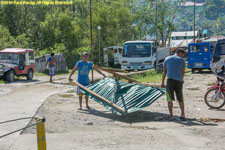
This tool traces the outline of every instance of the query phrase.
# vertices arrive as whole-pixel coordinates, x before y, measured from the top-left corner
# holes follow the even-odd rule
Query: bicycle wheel
[[[213,89],[209,89],[206,93],[204,99],[206,104],[210,107],[216,109],[218,109],[224,106],[225,104],[225,94],[222,92],[216,93],[219,91],[215,88],[211,88]]]

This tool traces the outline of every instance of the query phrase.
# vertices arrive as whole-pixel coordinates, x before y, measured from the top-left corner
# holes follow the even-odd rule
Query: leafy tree
[[[98,62],[99,45],[98,36],[98,31],[96,27],[101,26],[100,34],[101,40],[101,50],[105,47],[116,45],[122,45],[125,41],[129,40],[133,40],[137,32],[136,32],[132,26],[133,21],[134,23],[134,18],[131,11],[131,7],[127,5],[126,5],[128,1],[122,0],[117,0],[118,3],[114,3],[102,1],[97,1],[97,0],[93,2],[93,45],[95,57],[94,58],[94,62]],[[101,56],[103,56],[103,54],[101,51]]]
[[[218,18],[216,17],[219,17],[219,15],[224,15],[225,13],[225,1],[223,0],[208,0],[207,4],[206,2],[205,5],[205,14],[206,18],[210,20],[214,20]]]
[[[141,23],[141,25],[145,25],[146,28],[149,24],[153,25],[147,32],[151,35],[157,32],[159,32],[156,34],[158,34],[162,42],[162,45],[165,45],[171,33],[175,28],[174,27],[174,20],[176,15],[176,11],[174,11],[175,9],[173,5],[170,5],[166,2],[162,2],[155,4],[155,1],[152,1],[150,0],[148,6],[143,7],[143,9],[137,10],[138,19]]]
[[[10,35],[9,30],[5,27],[1,25],[0,26],[0,49],[2,49],[10,47],[26,48],[30,47],[29,46],[28,41],[28,39],[27,39],[25,34],[23,34],[19,36],[18,35],[15,39],[14,37]]]

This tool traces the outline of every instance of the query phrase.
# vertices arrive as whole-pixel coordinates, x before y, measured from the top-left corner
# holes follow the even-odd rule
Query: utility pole
[[[93,62],[93,57],[92,44],[92,5],[91,0],[89,0],[89,6],[90,20],[90,47],[91,55],[91,59]]]
[[[89,0],[89,6],[90,20],[90,44],[91,58],[92,63],[93,61],[93,56],[92,43],[92,5],[91,0]],[[93,70],[91,71],[92,77],[92,84],[93,82]]]
[[[98,29],[99,44],[99,65],[101,65],[101,62],[100,59],[101,61],[100,56],[101,49],[100,42],[100,34],[101,26],[98,26],[97,30]]]
[[[194,26],[193,24],[194,28],[194,39],[193,37],[194,40],[194,44],[195,42],[195,10],[196,4],[196,0],[194,0]]]
[[[219,19],[219,15],[217,18],[217,39],[218,41],[218,36],[219,28],[219,24],[220,20]]]
[[[156,53],[156,57],[155,66],[156,64],[155,69],[157,72],[158,68],[158,50],[157,37],[157,31],[158,33],[157,26],[157,21],[158,23],[157,18],[157,0],[155,0],[155,9],[156,13],[155,17],[156,27],[156,36],[155,34],[156,38],[155,43]]]

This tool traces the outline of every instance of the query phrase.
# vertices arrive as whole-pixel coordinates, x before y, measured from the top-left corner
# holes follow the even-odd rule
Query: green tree
[[[207,3],[206,2],[204,6],[205,10],[205,17],[210,20],[214,20],[216,19],[221,15],[225,15],[225,1],[223,0],[208,0]]]
[[[118,3],[113,3],[105,1],[101,1],[95,0],[97,1],[93,1],[93,38],[94,58],[94,62],[98,62],[99,45],[98,36],[98,31],[96,27],[101,26],[100,34],[101,40],[101,50],[105,47],[116,45],[121,45],[126,41],[135,39],[135,34],[136,36],[137,32],[132,25],[134,21],[134,17],[131,11],[131,7],[127,5],[129,1],[125,0],[119,0],[115,1]],[[101,51],[101,56],[103,56],[103,54]]]
[[[18,35],[15,39],[14,37],[10,35],[9,30],[5,27],[1,25],[0,26],[0,49],[2,49],[10,47],[26,48],[30,47],[29,46],[29,44],[28,39],[25,34],[23,34],[19,36]]]
[[[140,23],[141,27],[142,25],[146,26],[143,28],[147,28],[147,25],[151,24],[153,26],[144,34],[148,33],[151,35],[156,33],[157,30],[158,38],[163,42],[160,44],[165,45],[172,31],[175,29],[174,24],[174,20],[176,15],[175,6],[166,2],[161,2],[156,5],[155,1],[150,0],[148,5],[143,6],[143,8],[142,9],[138,8],[137,12],[138,18],[137,18]]]

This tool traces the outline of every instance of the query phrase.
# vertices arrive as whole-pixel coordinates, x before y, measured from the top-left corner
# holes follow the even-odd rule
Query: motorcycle
[[[218,76],[216,83],[216,85],[214,85],[208,88],[206,93],[204,97],[205,102],[209,107],[214,109],[218,109],[224,106],[225,104],[225,89],[224,78],[219,78]]]

